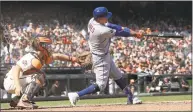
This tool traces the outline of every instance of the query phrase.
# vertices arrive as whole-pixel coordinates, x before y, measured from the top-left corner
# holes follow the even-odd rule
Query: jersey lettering
[[[93,33],[95,29],[92,25],[93,24],[89,24],[89,29],[91,33]]]

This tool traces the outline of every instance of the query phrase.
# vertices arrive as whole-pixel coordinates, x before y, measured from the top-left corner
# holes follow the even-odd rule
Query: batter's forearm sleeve
[[[115,36],[121,36],[126,37],[131,36],[130,31],[130,29],[125,27],[122,27],[122,26],[110,23],[106,23],[105,26],[109,27],[109,28],[117,30],[116,31]]]
[[[128,28],[124,28],[124,29],[120,31],[116,31],[115,36],[121,36],[126,37],[131,36],[130,31],[130,29]]]
[[[121,31],[122,30],[122,26],[110,23],[106,23],[105,26],[110,27],[108,28],[115,29],[117,31]]]

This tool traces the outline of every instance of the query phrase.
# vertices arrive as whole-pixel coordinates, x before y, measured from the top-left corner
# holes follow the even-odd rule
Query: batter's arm
[[[115,36],[123,36],[124,37],[133,36],[138,37],[143,35],[139,32],[136,32],[128,28],[120,26],[121,25],[118,25],[110,23],[106,23],[105,26],[109,27],[109,28],[117,30],[116,31]]]

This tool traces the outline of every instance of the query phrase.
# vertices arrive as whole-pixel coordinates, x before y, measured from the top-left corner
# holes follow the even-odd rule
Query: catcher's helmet
[[[44,37],[38,37],[34,39],[33,38],[32,44],[32,48],[36,51],[40,51],[44,53],[42,54],[46,55],[43,57],[47,58],[44,60],[48,60],[46,59],[49,58],[51,56],[52,48],[51,49],[52,40],[50,38]]]
[[[48,47],[51,43],[52,45],[52,40],[50,38],[44,37],[39,37],[35,38],[32,42],[32,46],[35,50],[39,51],[46,50],[44,49],[48,50],[50,48]]]
[[[112,13],[107,11],[109,10],[105,7],[98,7],[94,9],[93,14],[93,15],[95,19],[99,17],[105,17],[109,19],[112,15]]]

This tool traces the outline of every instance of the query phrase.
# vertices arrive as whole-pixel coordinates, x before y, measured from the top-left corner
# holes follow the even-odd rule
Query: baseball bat
[[[171,33],[152,33],[150,34],[143,34],[143,36],[145,36],[154,37],[152,36],[163,38],[178,38],[183,39],[184,36]]]

